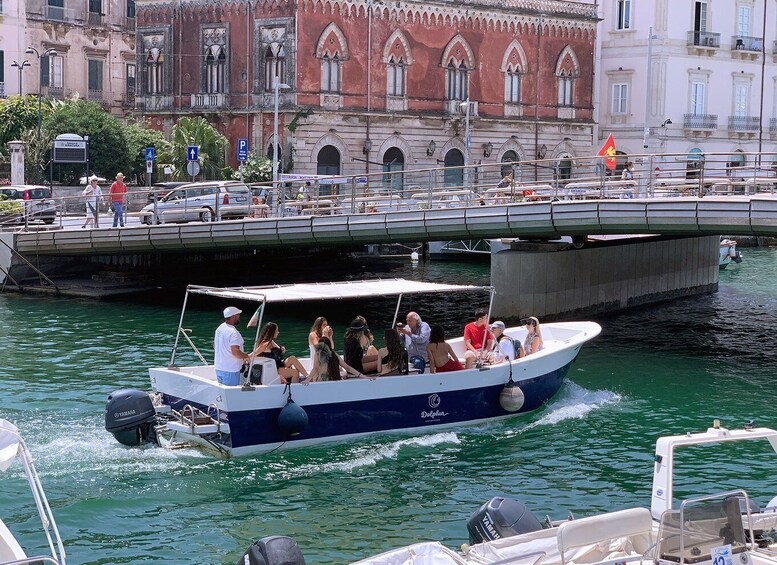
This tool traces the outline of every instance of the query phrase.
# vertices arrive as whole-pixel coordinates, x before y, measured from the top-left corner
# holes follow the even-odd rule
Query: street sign
[[[153,160],[146,160],[146,173],[150,174],[153,173],[153,168],[154,164]]]
[[[153,147],[149,147],[145,148],[145,160],[148,161],[153,161],[155,158],[155,148]]]
[[[248,160],[248,139],[244,138],[238,138],[237,145],[237,160],[243,162]]]
[[[75,134],[61,134],[54,140],[53,147],[53,163],[85,163],[87,160],[87,146],[86,142],[82,137]]]
[[[191,162],[196,161],[198,161],[199,147],[197,146],[188,146],[187,149],[187,160]]]
[[[190,176],[194,177],[198,175],[200,171],[200,166],[198,162],[196,161],[189,161],[187,165],[187,172]]]

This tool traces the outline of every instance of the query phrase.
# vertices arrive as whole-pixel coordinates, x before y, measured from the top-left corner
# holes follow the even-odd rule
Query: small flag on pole
[[[258,326],[261,307],[261,305],[255,312],[250,319],[247,325],[247,327],[254,327]]]
[[[613,136],[611,133],[604,144],[599,150],[597,155],[605,158],[604,161],[607,169],[612,170],[616,168],[616,148]]]

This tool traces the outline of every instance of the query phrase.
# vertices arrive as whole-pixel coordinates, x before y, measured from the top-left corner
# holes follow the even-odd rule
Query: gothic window
[[[445,94],[446,99],[455,101],[468,99],[469,95],[469,83],[471,71],[474,69],[475,62],[473,53],[468,44],[461,35],[457,35],[450,41],[443,54],[442,63],[445,70],[446,86]]]
[[[573,95],[574,77],[570,75],[567,71],[562,71],[558,76],[558,106],[573,106]]]
[[[321,61],[321,93],[340,93],[342,89],[342,64],[350,57],[345,37],[339,28],[333,23],[329,23],[322,33],[317,44],[315,56]]]
[[[331,58],[329,54],[325,54],[321,61],[322,68],[321,75],[321,88],[322,92],[330,92],[335,93],[340,91],[340,60],[339,56],[336,52]]]
[[[225,92],[226,64],[226,57],[225,50],[222,46],[216,45],[212,45],[207,50],[205,64],[205,92],[210,93],[221,93]]]
[[[505,75],[505,102],[515,104],[520,103],[521,95],[521,75],[519,65],[512,64],[508,66]]]
[[[401,56],[396,58],[392,55],[389,60],[387,70],[387,95],[392,96],[401,97],[405,96],[406,69],[406,65],[403,58]]]
[[[567,46],[562,51],[558,59],[555,73],[557,77],[558,85],[558,107],[570,107],[574,106],[574,83],[580,72],[580,68],[575,54],[571,47]]]
[[[146,94],[161,94],[164,90],[164,55],[159,48],[154,47],[148,50],[145,58],[146,86]]]
[[[283,82],[285,66],[285,51],[282,44],[274,43],[267,46],[265,53],[265,61],[264,66],[265,70],[264,87],[266,91],[272,91],[276,81]]]

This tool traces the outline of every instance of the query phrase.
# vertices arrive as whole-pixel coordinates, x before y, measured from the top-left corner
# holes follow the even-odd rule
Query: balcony
[[[687,33],[687,45],[689,54],[706,55],[712,55],[716,50],[720,48],[720,34],[703,31],[692,30]]]
[[[45,86],[41,88],[43,97],[61,100],[65,98],[64,92],[64,88],[62,87],[49,86],[47,87]]]
[[[449,114],[464,116],[466,116],[467,110],[466,105],[466,101],[456,100],[445,100],[445,112]],[[470,110],[469,108],[470,117],[474,117],[478,116],[478,102],[470,100]]]
[[[756,116],[730,116],[728,119],[728,129],[731,131],[747,133],[756,133],[759,129],[759,118]]]
[[[168,95],[156,94],[147,94],[140,97],[136,97],[136,104],[138,108],[150,112],[164,110],[169,110],[172,105],[172,97]]]
[[[135,32],[136,28],[136,18],[132,17],[124,17],[122,29],[129,32]]]
[[[102,27],[105,22],[103,14],[89,11],[88,13],[87,22],[89,26]]]
[[[131,109],[135,107],[135,92],[131,91],[125,93],[122,98],[122,108],[127,109]]]
[[[226,95],[223,93],[200,93],[191,95],[191,108],[223,108],[226,104]]]
[[[732,36],[731,45],[731,52],[733,57],[748,59],[753,59],[757,58],[758,54],[762,52],[764,47],[763,38],[737,35],[739,36]]]
[[[718,115],[696,114],[685,114],[683,125],[684,129],[692,132],[709,133],[717,129],[718,125],[717,123],[718,119]]]
[[[73,15],[70,11],[62,7],[47,5],[45,7],[45,18],[50,21],[61,22],[71,22],[74,20]]]

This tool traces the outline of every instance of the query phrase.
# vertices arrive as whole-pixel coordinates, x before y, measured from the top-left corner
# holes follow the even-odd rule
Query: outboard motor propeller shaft
[[[156,442],[156,436],[154,428],[156,421],[156,411],[148,394],[142,391],[133,389],[121,389],[110,394],[107,399],[105,411],[105,427],[121,444],[129,446],[137,446],[144,442]]]

